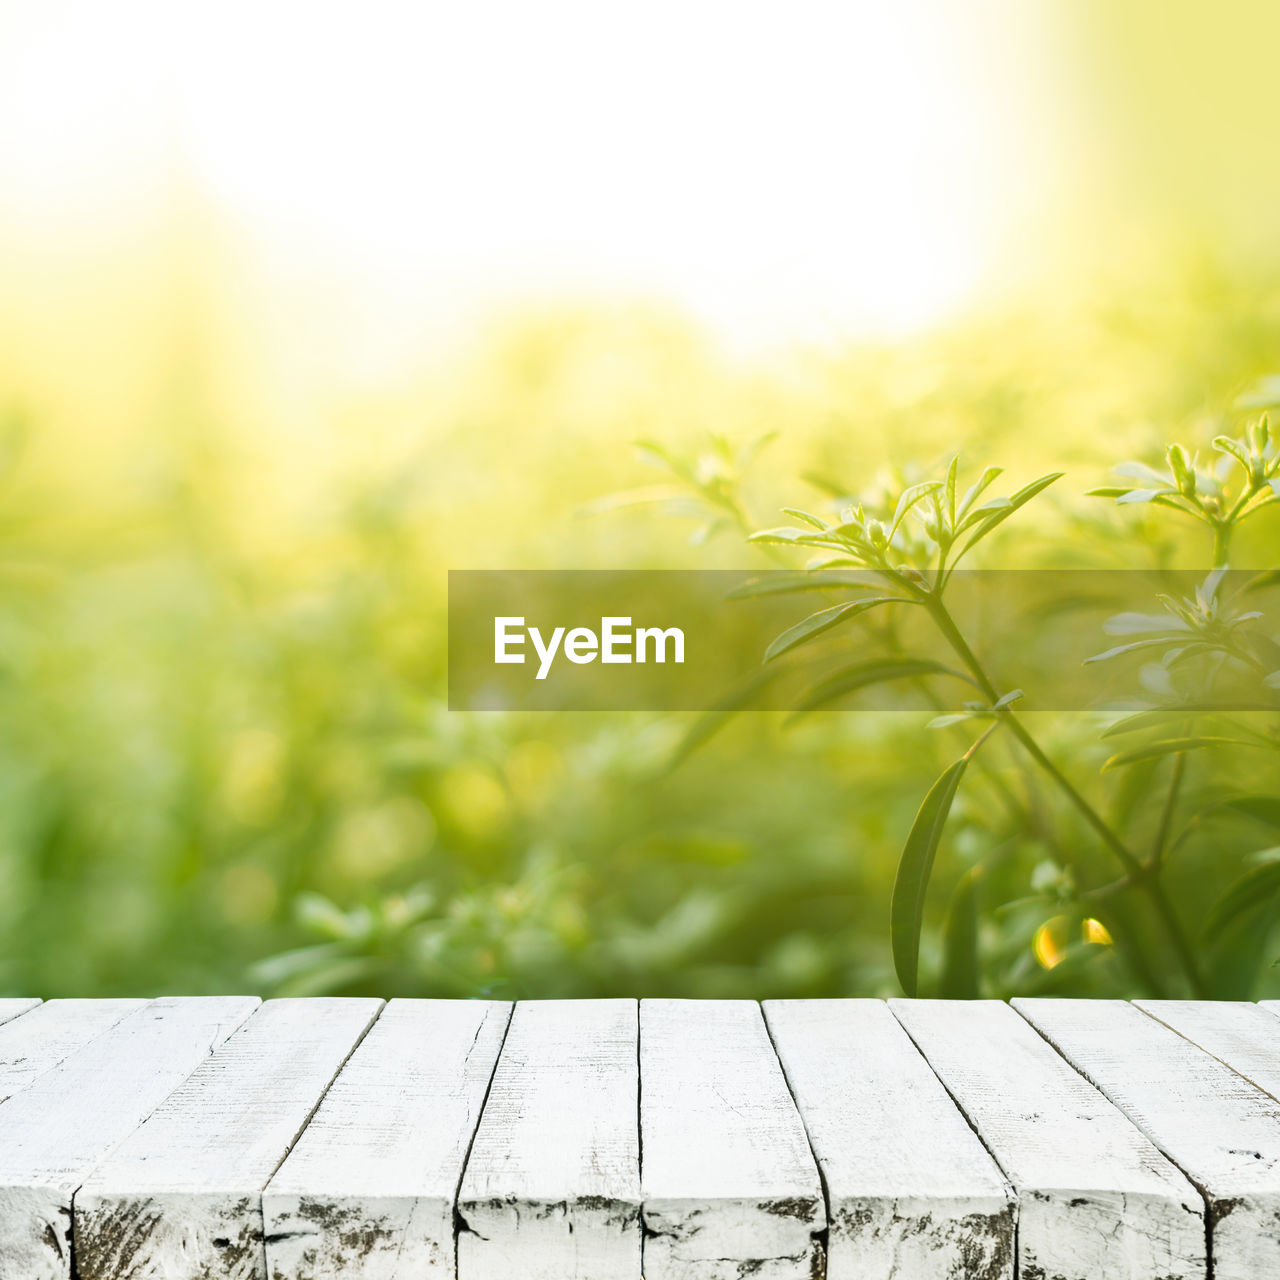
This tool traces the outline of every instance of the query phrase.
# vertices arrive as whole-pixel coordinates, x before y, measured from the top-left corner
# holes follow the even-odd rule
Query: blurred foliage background
[[[778,432],[747,492],[761,524],[804,496],[798,473],[834,473],[859,488],[884,466],[962,453],[969,467],[997,461],[1019,482],[1052,467],[1068,475],[986,558],[993,565],[1207,563],[1205,548],[1165,524],[1080,497],[1124,457],[1157,458],[1166,438],[1203,444],[1236,392],[1280,367],[1280,174],[1266,59],[1280,10],[1241,2],[1202,10],[1133,3],[1048,7],[1031,36],[1002,25],[1012,7],[986,4],[981,47],[1006,72],[1010,127],[986,170],[952,176],[987,236],[982,280],[918,316],[760,342],[665,289],[555,287],[453,322],[449,295],[407,312],[384,286],[357,295],[271,237],[167,134],[158,154],[106,147],[98,117],[115,103],[148,120],[165,112],[86,60],[91,31],[16,31],[7,59],[53,57],[65,80],[10,77],[0,146],[9,174],[0,216],[0,989],[45,995],[241,991],[407,994],[791,996],[896,992],[885,920],[897,853],[924,791],[953,751],[916,716],[826,713],[784,734],[772,715],[746,716],[675,771],[666,766],[688,720],[678,716],[466,715],[444,709],[446,570],[463,567],[751,567],[759,555],[734,536],[691,547],[689,527],[640,510],[584,516],[593,499],[647,479],[628,442],[643,436],[695,454],[712,431],[737,440]],[[1135,979],[1082,920],[1061,916],[1042,849],[1021,844],[1007,871],[1019,905],[985,927],[984,951],[1000,960],[992,991],[1126,993]],[[1180,850],[1170,889],[1193,931],[1204,909],[1202,882],[1254,846],[1220,825],[1194,834]],[[936,876],[949,887],[996,836],[962,794]],[[1039,731],[1088,780],[1107,753],[1089,716],[1060,716]],[[1254,767],[1228,759],[1193,774],[1193,801]],[[1239,563],[1275,564],[1276,524],[1258,521]],[[950,215],[943,206],[898,249],[917,258]],[[376,188],[349,213],[377,230],[385,203]],[[926,966],[946,902],[942,888],[926,922]],[[430,262],[404,286],[415,300],[432,294]],[[852,198],[875,201],[875,173],[853,178]],[[1253,993],[1280,995],[1280,980],[1265,966]],[[791,210],[787,236],[804,242],[804,210]]]

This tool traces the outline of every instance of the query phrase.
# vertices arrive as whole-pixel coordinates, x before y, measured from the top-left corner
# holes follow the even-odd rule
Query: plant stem
[[[1049,775],[1105,843],[1123,863],[1135,884],[1147,894],[1161,921],[1195,995],[1203,999],[1206,990],[1190,943],[1159,876],[1159,866],[1149,866],[1139,861],[1105,821],[1042,750],[1027,730],[1010,715],[1010,730],[1032,757]]]
[[[1020,745],[1049,777],[1121,863],[1135,884],[1147,894],[1167,934],[1194,994],[1202,997],[1206,990],[1189,942],[1155,867],[1146,866],[1121,840],[1106,821],[1050,758],[1012,712],[1005,710],[1003,718]],[[995,686],[939,597],[931,592],[924,604],[944,637],[970,672],[986,696],[994,702],[999,696]]]
[[[1174,757],[1168,788],[1148,862],[1153,870],[1161,867],[1165,854],[1166,846],[1186,767],[1187,757],[1185,752],[1177,752]]]
[[[1010,728],[1015,737],[1031,757],[1052,780],[1125,867],[1130,875],[1140,878],[1144,872],[1143,864],[1115,833],[1106,821],[1042,749],[1024,725],[1013,716],[1008,715]]]
[[[976,766],[982,772],[1005,805],[1014,820],[1029,821],[1030,814],[1009,785],[1005,781],[997,768],[990,764],[986,757],[982,756],[976,760]],[[912,677],[909,683],[936,712],[940,714],[949,710],[949,704],[938,694],[927,680],[921,677]],[[904,651],[894,626],[886,626],[882,634],[886,650],[901,657]],[[964,732],[962,726],[955,726],[956,734],[960,737]]]
[[[1232,529],[1230,520],[1217,519],[1213,523],[1213,568],[1227,567],[1231,534]]]

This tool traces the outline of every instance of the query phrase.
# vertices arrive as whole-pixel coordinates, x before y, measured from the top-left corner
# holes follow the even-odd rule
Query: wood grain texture
[[[424,1280],[455,1276],[455,1212],[458,1187],[511,1012],[510,1004],[451,1000],[392,1000],[336,1079],[314,1117],[262,1195],[268,1270],[272,1280],[319,1280],[336,1275],[358,1280]]]
[[[176,1088],[253,1012],[259,1002],[250,997],[158,999],[115,1025],[0,1106],[0,1280],[66,1280],[70,1276],[73,1196],[90,1172]]]
[[[1199,1186],[1207,1201],[1211,1233],[1210,1248],[1214,1280],[1254,1280],[1280,1272],[1280,1104],[1206,1052],[1130,1003],[1107,1000],[1018,1000],[1015,1008],[1141,1128]]]
[[[80,1280],[207,1280],[265,1280],[265,1259],[261,1194],[342,1066],[381,1009],[381,1000],[315,998],[270,1000],[174,1091],[123,1144],[86,1179],[75,1199],[76,1260]]]
[[[996,1001],[894,1000],[891,1007],[1005,1173],[1018,1195],[1018,1274],[1024,1280],[1202,1280],[1206,1275],[1204,1206],[1194,1187],[1158,1152],[1153,1144],[1007,1005]]]
[[[24,1014],[37,1007],[42,1002],[37,998],[18,997],[0,999],[0,1024],[6,1023]]]
[[[1280,1018],[1261,1006],[1242,1002],[1163,1000],[1138,1000],[1135,1005],[1222,1062],[1276,1099],[1280,1099]]]
[[[1012,1280],[1014,1272],[1015,1218],[1013,1191],[916,1047],[881,1000],[832,1000],[766,1001],[765,1018],[823,1176],[829,1216],[826,1280],[864,1280],[868,1277],[895,1277],[899,1280]]]
[[[38,1005],[22,1016],[0,1026],[0,1103],[15,1095],[129,1015],[145,1007],[149,1001],[141,999],[59,999]]]
[[[529,1001],[515,1007],[463,1179],[459,1199],[458,1278],[464,1280],[637,1280],[641,1274],[637,1042],[637,1004],[633,1000]]]
[[[694,1001],[642,1000],[640,1015],[642,1174],[645,1231],[644,1270],[645,1280],[734,1280],[747,1275],[766,1280],[806,1280],[822,1273],[821,1236],[828,1224],[818,1171],[758,1005],[749,1001]]]

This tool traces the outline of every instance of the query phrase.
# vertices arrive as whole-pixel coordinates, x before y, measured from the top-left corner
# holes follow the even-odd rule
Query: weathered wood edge
[[[1204,1203],[1198,1191],[1128,1118],[1025,1019],[1003,1001],[897,1000],[889,1004],[1017,1191],[1019,1200],[1017,1245],[1019,1275],[1037,1280],[1127,1280],[1156,1274],[1163,1280],[1203,1280],[1206,1273]]]
[[[17,1018],[39,1006],[43,1002],[37,997],[12,997],[0,999],[0,1024],[5,1024]]]
[[[641,1273],[641,1224],[638,1043],[639,1017],[636,999],[521,1001],[514,1009],[457,1192],[457,1251],[459,1280],[507,1280],[517,1273],[525,1280],[639,1280]],[[579,1077],[585,1066],[602,1091],[628,1094],[625,1111],[581,1111],[573,1094],[575,1084],[583,1101],[593,1096]],[[571,1140],[557,1149],[554,1134],[560,1124],[580,1122]],[[602,1136],[610,1139],[601,1162],[593,1143]],[[592,1051],[592,1045],[617,1055],[611,1064]],[[531,1094],[537,1105],[526,1111],[522,1104]],[[545,1070],[552,1060],[560,1067],[551,1077]],[[554,1119],[552,1134],[536,1132]],[[551,1051],[551,1059],[538,1056],[539,1046]],[[594,1127],[593,1116],[606,1127],[603,1133]]]
[[[749,1274],[767,1280],[790,1280],[824,1274],[827,1202],[818,1165],[758,1002],[742,1000],[706,1001],[655,999],[640,1002],[641,1130],[645,1154],[642,1178],[646,1280],[715,1280]],[[739,1163],[731,1171],[693,1168],[700,1159],[733,1160],[732,1150],[714,1144],[716,1133],[734,1139],[734,1121],[747,1106],[760,1112],[757,1121],[768,1121],[777,1154],[769,1161],[755,1153],[756,1139],[738,1145]],[[760,1090],[743,1099],[734,1090],[752,1075]],[[702,1116],[705,1134],[687,1132]],[[671,1107],[669,1123],[663,1125],[663,1107]],[[675,1159],[673,1148],[684,1143],[684,1154]],[[680,1125],[680,1138],[672,1138],[672,1124]],[[698,1098],[699,1087],[714,1096]],[[736,1042],[739,1052],[725,1055]],[[655,1146],[661,1162],[655,1170]]]
[[[420,1280],[425,1276],[456,1276],[459,1189],[514,1008],[511,1002],[420,999],[392,999],[336,1078],[310,1121],[262,1193],[267,1273],[276,1280],[313,1280],[339,1274],[358,1280]],[[459,1090],[444,1100],[451,1114],[426,1114],[441,1105],[424,1081],[409,1074],[398,1097],[386,1101],[382,1126],[395,1121],[390,1147],[373,1160],[372,1140],[348,1149],[350,1161],[363,1157],[355,1169],[334,1167],[344,1151],[340,1136],[354,1112],[377,1116],[383,1100],[368,1093],[391,1085],[375,1059],[390,1036],[395,1054],[385,1070],[435,1056],[438,1072],[458,1070]],[[447,1048],[463,1061],[439,1062],[440,1050],[433,1040],[413,1038],[441,1031],[431,1018],[457,1018],[464,1010],[476,1024],[469,1045],[460,1047],[468,1025],[448,1026],[456,1041]],[[408,1144],[425,1129],[437,1144],[448,1144],[426,1169]],[[451,1176],[440,1162],[457,1158]]]
[[[127,1017],[146,1007],[146,999],[55,999],[36,1005],[18,1017],[0,1024],[0,1104],[29,1087],[45,1073],[56,1068]]]
[[[1216,1280],[1251,1280],[1280,1273],[1280,1240],[1275,1229],[1280,1217],[1280,1106],[1269,1095],[1182,1034],[1134,1004],[1122,1000],[1022,999],[1012,1003],[1042,1036],[1134,1122],[1197,1189],[1206,1206],[1206,1238],[1209,1274]],[[1087,1036],[1075,1020],[1083,1014],[1094,1021]]]
[[[227,1082],[254,1065],[254,1054],[240,1060],[238,1053],[262,1034],[278,1018],[287,1028],[291,1015],[308,1002],[297,998],[266,1001],[241,1028],[192,1072],[80,1187],[73,1202],[79,1280],[116,1280],[122,1275],[163,1276],[165,1280],[264,1280],[266,1263],[261,1193],[317,1109],[332,1083],[381,1012],[385,1002],[370,998],[316,997],[315,1001],[330,1017],[317,1031],[307,1075],[297,1081],[298,1097],[288,1098],[273,1142],[279,1148],[260,1154],[261,1167],[229,1168],[192,1180],[163,1166],[187,1152],[182,1133],[197,1117],[183,1106],[193,1099],[205,1106],[219,1100]],[[270,1062],[272,1044],[262,1046],[262,1061]],[[147,1145],[163,1141],[148,1160]],[[208,1128],[196,1132],[207,1139]]]
[[[74,1195],[87,1176],[261,1004],[256,997],[171,997],[152,1000],[36,1080],[30,1087],[0,1105],[0,1260],[6,1280],[68,1280],[72,1271]]]
[[[1015,1265],[1017,1197],[1006,1176],[910,1036],[881,999],[802,999],[764,1001],[765,1022],[806,1131],[821,1177],[828,1224],[825,1244],[826,1280],[862,1280],[868,1276],[894,1275],[909,1280],[953,1273],[969,1280],[1012,1280]],[[904,1159],[901,1134],[887,1135],[880,1118],[886,1103],[912,1127],[917,1160]]]

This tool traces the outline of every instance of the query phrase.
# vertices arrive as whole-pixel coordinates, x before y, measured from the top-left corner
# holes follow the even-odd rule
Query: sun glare
[[[0,156],[6,175],[0,232],[10,237],[99,230],[172,195],[176,183],[205,203],[271,290],[328,288],[360,328],[352,355],[397,351],[423,333],[483,310],[539,299],[642,297],[682,307],[733,344],[901,332],[932,324],[972,299],[1038,194],[1046,149],[1036,136],[1035,31],[1013,0],[811,3],[788,6],[662,3],[624,8],[567,0],[542,4],[275,4],[51,3],[8,11],[0,60]]]

